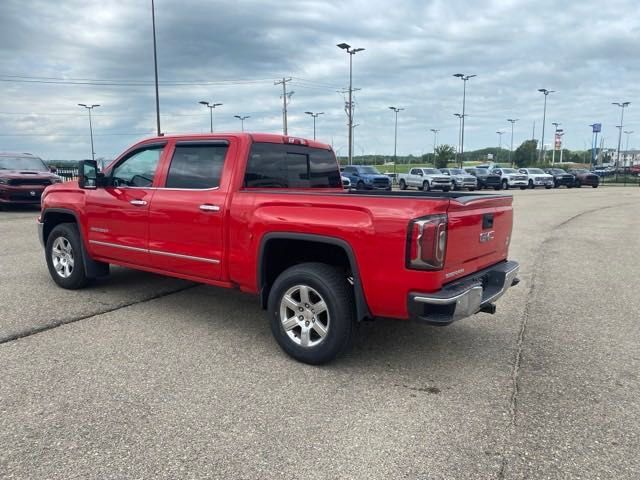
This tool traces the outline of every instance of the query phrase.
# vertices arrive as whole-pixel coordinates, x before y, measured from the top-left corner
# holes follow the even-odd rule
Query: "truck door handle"
[[[130,204],[137,206],[143,206],[147,205],[147,201],[143,200],[135,200],[135,199],[130,201]]]
[[[208,212],[216,212],[220,211],[220,206],[216,205],[208,204],[201,204],[199,208],[200,210]]]

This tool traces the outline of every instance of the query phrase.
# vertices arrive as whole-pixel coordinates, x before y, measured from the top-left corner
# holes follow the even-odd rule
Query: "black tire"
[[[502,189],[507,190],[509,189],[508,181],[506,179],[501,182]]]
[[[422,190],[425,191],[430,191],[431,189],[430,185],[428,181],[424,181],[422,186]]]
[[[528,184],[528,188],[531,189],[535,189],[535,186],[532,180],[529,180]]]
[[[577,188],[581,188],[582,185],[580,181],[576,181],[575,187]]]
[[[360,181],[357,182],[356,187],[357,190],[364,190],[365,186],[364,187],[364,182],[360,180]]]
[[[399,188],[402,190],[406,190],[407,188],[407,187],[406,183],[404,179],[401,179],[399,183]]]
[[[62,288],[73,290],[83,288],[89,282],[89,278],[86,276],[83,255],[81,239],[77,225],[73,223],[64,223],[56,226],[48,236],[45,248],[45,256],[50,275],[55,283]],[[53,254],[54,246],[59,252],[58,245],[68,245],[70,246],[65,258]],[[69,262],[69,256],[73,260],[73,264],[72,268],[66,269]],[[56,267],[63,266],[60,274]],[[58,259],[54,265],[54,256]]]
[[[522,190],[526,190],[527,188],[528,187],[521,186],[520,189]]]
[[[443,187],[443,190],[445,193],[450,191],[450,188],[448,187]]]
[[[558,182],[554,182],[554,184],[553,188],[559,188],[560,186]]]
[[[497,191],[502,189],[502,187],[500,186],[495,186],[494,189],[495,190]]]
[[[280,346],[288,355],[302,362],[315,365],[329,362],[347,350],[351,345],[356,328],[353,287],[348,282],[345,270],[321,263],[303,263],[289,268],[280,274],[274,283],[269,295],[268,310],[272,333]],[[303,346],[289,336],[284,327],[281,318],[281,303],[286,293],[299,286],[306,286],[316,291],[325,303],[328,321],[325,337],[313,346]],[[292,336],[299,332],[298,338],[302,340],[302,325],[298,325],[291,328]],[[311,326],[309,335],[319,336],[316,332],[315,327]],[[314,315],[305,309],[302,315]],[[310,292],[309,298],[316,295]],[[311,325],[307,320],[306,325]]]
[[[545,189],[550,189],[553,187],[550,185],[545,185]]]
[[[592,188],[598,188],[599,185],[592,185]]]
[[[476,188],[472,187],[468,187],[468,191],[472,192],[476,190]]]

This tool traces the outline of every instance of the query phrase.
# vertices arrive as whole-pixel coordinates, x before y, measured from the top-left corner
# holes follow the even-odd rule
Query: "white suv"
[[[523,174],[514,169],[510,168],[505,168],[499,167],[491,170],[490,172],[501,176],[501,185],[502,189],[507,189],[511,187],[519,187],[523,190],[527,188],[528,184],[528,178],[526,174]]]
[[[528,187],[532,189],[543,186],[547,189],[551,189],[554,185],[554,177],[551,175],[546,173],[542,170],[538,168],[522,168],[518,170],[521,173],[527,175],[528,183]]]

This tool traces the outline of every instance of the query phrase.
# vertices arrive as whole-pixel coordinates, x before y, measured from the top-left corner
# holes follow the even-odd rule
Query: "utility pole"
[[[617,151],[616,170],[617,174],[617,169],[620,165],[620,156],[621,140],[624,123],[623,125],[624,109],[629,106],[631,102],[626,102],[613,102],[612,105],[620,106],[621,110],[620,124],[619,129],[620,127],[618,142]]]
[[[507,121],[511,123],[511,138],[509,156],[508,158],[510,166],[513,168],[513,163],[512,159],[514,131],[514,124],[520,119],[507,119]]]
[[[286,84],[292,80],[291,78],[287,78],[283,77],[282,80],[274,81],[274,85],[278,85],[282,84],[283,90],[281,97],[283,100],[283,134],[288,136],[287,115],[287,107],[291,97],[295,93],[293,92],[287,93],[286,88]]]
[[[154,0],[151,0],[152,14],[153,43],[154,64],[155,82],[155,93],[156,109],[157,131],[157,135],[160,136],[162,135],[161,130],[160,119],[159,96],[158,75],[157,52],[156,36],[155,19],[155,9]]]
[[[455,113],[454,116],[456,116],[459,120],[459,139],[458,148],[456,151],[456,157],[455,155],[456,163],[460,165],[459,166],[461,169],[463,166],[463,158],[461,154],[462,146],[461,148],[462,137],[462,133],[464,118],[466,115],[458,113]],[[459,161],[458,163],[458,159],[459,157]]]
[[[434,157],[434,161],[435,161],[435,157],[437,144],[437,138],[438,132],[441,130],[432,128],[432,129],[429,130],[434,133],[433,153]]]
[[[558,133],[558,126],[562,124],[557,122],[552,122],[552,125],[554,125],[554,139],[552,157],[552,166],[555,165],[555,158],[556,144],[555,146],[556,137]]]
[[[628,155],[629,149],[629,141],[630,135],[634,133],[634,131],[629,131],[625,130],[624,132],[627,136],[626,143],[626,155]]]
[[[394,145],[394,165],[397,161],[397,134],[398,116],[398,112],[404,110],[404,108],[400,108],[392,106],[387,107],[395,112],[395,124]]]
[[[86,105],[88,104],[79,104],[77,105],[87,109],[89,114],[90,135],[92,160],[95,160],[94,143],[93,139],[92,122],[91,112],[93,108],[100,107],[100,105],[98,104]]]
[[[543,121],[541,141],[541,145],[539,161],[542,163],[544,160],[543,155],[544,157],[544,142],[545,130],[546,114],[547,98],[550,93],[554,93],[555,91],[544,89],[546,88],[542,88],[537,90],[544,94],[544,102]]]
[[[349,44],[341,43],[336,46],[344,50],[349,54],[349,82],[348,115],[349,155],[348,153],[349,165],[352,165],[353,149],[353,102],[352,98],[353,90],[352,80],[353,64],[353,57],[357,52],[364,51],[364,48],[352,48]]]

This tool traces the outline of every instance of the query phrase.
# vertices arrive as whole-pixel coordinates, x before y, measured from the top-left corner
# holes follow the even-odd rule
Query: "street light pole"
[[[400,108],[392,106],[387,107],[395,112],[395,124],[394,145],[394,165],[397,161],[397,136],[398,116],[398,112],[404,110],[404,108]]]
[[[244,132],[244,120],[245,120],[251,117],[247,115],[248,116],[245,116],[235,115],[233,116],[241,121],[241,131]]]
[[[305,114],[307,114],[313,117],[313,139],[316,140],[316,118],[320,115],[324,114],[324,112],[317,112],[317,113],[309,111],[306,111]]]
[[[464,133],[465,121],[466,93],[466,84],[469,79],[478,76],[474,74],[472,75],[466,75],[461,73],[457,73],[452,76],[459,78],[463,81],[463,101],[462,110],[461,125],[460,146],[461,162],[461,166],[462,166],[464,150]]]
[[[552,122],[552,124],[554,127],[554,138],[553,142],[552,161],[552,165],[555,165],[555,152],[556,148],[555,147],[555,143],[556,137],[558,133],[558,126],[562,124],[557,122]]]
[[[513,168],[512,154],[513,150],[513,146],[514,128],[514,124],[520,119],[507,119],[507,121],[511,123],[511,138],[509,156],[509,162],[511,167]]]
[[[629,139],[630,135],[634,133],[634,131],[625,131],[623,132],[627,135],[626,144],[626,155],[628,155],[629,149]]]
[[[502,136],[505,132],[500,130],[495,132],[497,133],[499,137],[499,144],[498,149],[496,153],[496,163],[498,163],[498,159],[499,153],[502,147],[501,148],[502,143],[501,138],[502,140]]]
[[[429,130],[434,133],[434,142],[433,147],[434,161],[435,159],[436,150],[437,144],[437,137],[439,130],[440,129],[436,129],[432,128]]]
[[[544,94],[544,106],[543,117],[542,136],[540,153],[539,160],[542,163],[543,160],[544,148],[545,124],[546,120],[546,112],[547,98],[550,93],[554,93],[556,91],[544,89],[546,88],[542,88],[537,90]]]
[[[161,136],[160,116],[159,99],[158,73],[157,54],[156,34],[155,21],[155,9],[154,0],[151,0],[152,14],[153,45],[154,63],[155,85],[156,116],[157,122],[157,135]]]
[[[631,102],[613,102],[612,105],[618,105],[621,109],[620,129],[619,134],[617,150],[616,171],[617,173],[617,169],[620,165],[620,155],[621,141],[623,126],[624,109],[629,106]]]
[[[340,48],[346,51],[349,55],[349,82],[348,113],[349,149],[348,160],[349,158],[349,165],[352,165],[353,149],[353,109],[352,96],[353,92],[352,79],[352,71],[353,57],[357,52],[364,51],[364,48],[351,48],[351,46],[345,43],[336,45]]]
[[[213,111],[216,107],[224,105],[221,103],[211,103],[207,101],[200,101],[199,104],[201,104],[209,108],[210,112],[210,132],[213,133]]]
[[[88,110],[89,118],[90,132],[91,148],[92,160],[96,161],[95,160],[94,142],[93,140],[92,121],[92,117],[91,113],[92,109],[101,106],[98,104],[94,104],[90,105],[84,104],[79,104],[77,105],[87,109]]]

